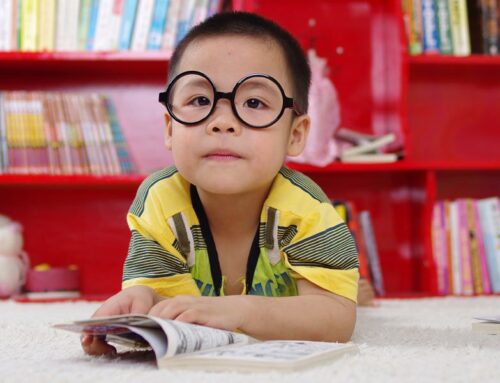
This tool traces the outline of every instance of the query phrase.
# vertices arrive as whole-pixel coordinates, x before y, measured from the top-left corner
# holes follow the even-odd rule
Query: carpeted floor
[[[219,383],[256,382],[428,382],[500,382],[500,336],[485,335],[471,332],[471,325],[474,316],[500,315],[500,296],[473,298],[444,298],[409,300],[381,300],[376,308],[359,308],[357,327],[352,340],[361,347],[361,352],[353,356],[348,355],[331,364],[293,373],[269,373],[247,374],[157,370],[152,359],[128,356],[116,359],[97,358],[84,355],[79,346],[78,335],[50,328],[48,324],[88,318],[99,304],[86,302],[43,304],[21,304],[10,301],[0,301],[0,382],[56,383],[61,382],[143,382],[147,383],[162,382],[215,382]]]

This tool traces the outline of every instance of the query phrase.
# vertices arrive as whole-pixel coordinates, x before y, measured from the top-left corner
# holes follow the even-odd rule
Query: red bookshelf
[[[271,18],[289,29],[306,48],[314,46],[320,56],[327,57],[331,76],[337,88],[342,108],[342,125],[365,132],[394,132],[405,146],[405,158],[400,162],[389,164],[332,164],[322,167],[290,163],[291,167],[304,172],[320,184],[331,198],[354,201],[358,210],[369,209],[372,216],[387,293],[391,296],[431,295],[436,293],[434,264],[432,259],[430,234],[432,206],[436,199],[498,195],[500,188],[500,153],[498,149],[500,112],[495,101],[500,99],[500,58],[479,56],[461,57],[431,56],[408,57],[399,0],[311,0],[307,1],[269,0],[234,0],[233,5],[237,9],[253,11]],[[0,175],[0,212],[24,224],[26,248],[34,264],[48,262],[57,265],[78,264],[82,272],[82,294],[87,295],[108,295],[119,290],[122,264],[126,255],[129,237],[125,216],[139,184],[146,175],[118,176],[54,176]],[[157,95],[165,86],[168,57],[161,53],[104,52],[36,53],[1,53],[0,58],[0,90],[55,90],[105,93],[113,99],[128,145],[142,175],[171,163],[169,155],[163,148],[163,108],[157,103]]]

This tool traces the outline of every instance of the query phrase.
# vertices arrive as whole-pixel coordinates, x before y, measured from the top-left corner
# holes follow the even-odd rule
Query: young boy
[[[176,49],[170,62],[168,89],[159,96],[166,109],[166,145],[173,155],[175,166],[155,173],[142,184],[128,214],[128,222],[132,232],[129,253],[124,266],[123,290],[106,301],[94,315],[98,316],[133,313],[142,313],[230,330],[238,330],[260,339],[302,339],[345,342],[349,340],[355,325],[358,278],[357,252],[351,235],[320,188],[308,178],[283,166],[286,156],[296,156],[303,150],[310,123],[307,113],[310,70],[302,50],[290,34],[270,21],[248,13],[225,13],[214,16],[191,30]],[[96,337],[82,337],[83,349],[90,354],[113,353],[113,348]]]

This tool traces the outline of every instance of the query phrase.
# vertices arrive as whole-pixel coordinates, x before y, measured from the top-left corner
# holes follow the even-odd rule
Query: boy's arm
[[[277,339],[291,339],[347,342],[350,338],[354,328],[356,316],[356,303],[348,299],[326,291],[305,280],[297,281],[300,296],[291,297],[267,297],[243,295],[238,295],[218,297],[203,297],[179,296],[161,301],[150,310],[150,315],[229,330],[234,330],[238,329],[253,337],[264,340]]]
[[[299,295],[295,297],[277,298],[271,298],[256,296],[247,296],[246,302],[242,302],[243,310],[247,311],[243,322],[239,328],[246,333],[259,339],[300,339],[305,340],[346,342],[350,340],[354,329],[356,318],[356,303],[348,299],[324,290],[305,280],[297,280]]]

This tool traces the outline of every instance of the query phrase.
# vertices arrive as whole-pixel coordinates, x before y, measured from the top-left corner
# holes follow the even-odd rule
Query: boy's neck
[[[261,212],[264,202],[268,195],[271,184],[269,187],[243,194],[233,195],[220,195],[208,193],[198,188],[198,193],[209,222],[210,228],[213,233],[223,233],[226,235],[240,235],[250,233],[254,234],[260,219]]]

